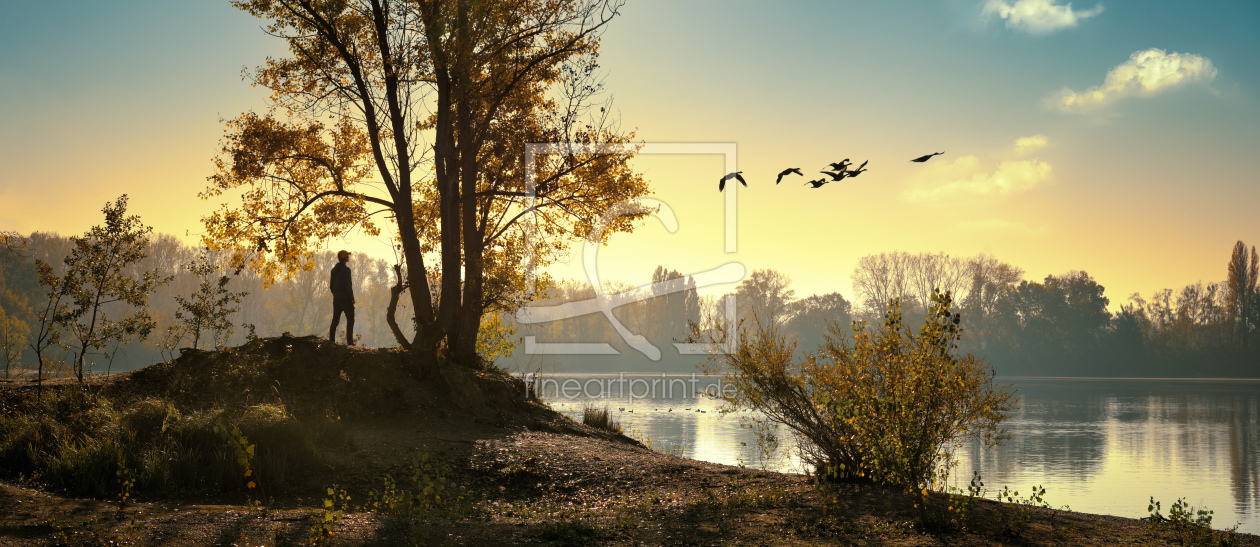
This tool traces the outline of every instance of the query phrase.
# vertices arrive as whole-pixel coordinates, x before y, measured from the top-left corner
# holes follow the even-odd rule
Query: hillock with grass
[[[41,387],[29,382],[4,389],[0,468],[6,479],[30,482],[61,493],[107,498],[117,493],[117,473],[130,474],[134,494],[159,498],[197,493],[213,497],[257,489],[262,496],[300,494],[319,485],[304,484],[341,458],[358,450],[354,433],[459,423],[461,427],[554,427],[555,416],[537,404],[526,402],[523,382],[494,369],[473,369],[444,363],[424,376],[404,352],[339,346],[314,337],[281,336],[218,351],[185,350],[179,358],[128,373],[97,379],[85,385],[57,380]],[[242,446],[248,462],[238,462],[237,445]]]

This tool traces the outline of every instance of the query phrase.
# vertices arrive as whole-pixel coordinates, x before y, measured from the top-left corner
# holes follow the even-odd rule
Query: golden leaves
[[[270,115],[260,116],[251,112],[227,122],[228,131],[219,156],[214,159],[215,174],[208,178],[210,185],[200,196],[206,199],[231,191],[239,193],[240,205],[234,209],[226,205],[203,219],[207,231],[203,239],[207,246],[217,250],[235,249],[232,261],[235,267],[252,266],[270,283],[281,273],[288,275],[309,267],[307,255],[324,239],[342,234],[357,225],[370,234],[380,233],[367,217],[364,196],[358,192],[357,185],[370,171],[368,138],[352,123],[344,119],[331,129],[318,122],[297,123],[281,121]],[[267,241],[274,241],[270,255],[264,252]]]
[[[307,3],[288,0],[237,0],[233,5],[267,21],[267,30],[287,42],[291,55],[268,59],[251,73],[252,81],[273,91],[273,108],[266,117],[248,113],[231,121],[203,198],[230,195],[240,203],[206,216],[208,246],[235,249],[237,266],[248,264],[270,278],[302,268],[304,257],[320,240],[359,226],[370,235],[380,232],[369,220],[375,204],[389,212],[391,222],[409,222],[398,231],[417,234],[402,247],[416,285],[458,265],[466,276],[481,278],[480,302],[462,302],[462,294],[443,294],[440,306],[510,309],[528,294],[526,262],[541,267],[565,253],[571,243],[602,229],[601,238],[632,229],[640,215],[617,217],[599,226],[611,206],[648,194],[647,182],[629,167],[630,139],[601,117],[584,126],[576,117],[572,93],[588,100],[599,86],[589,80],[597,66],[598,31],[616,10],[600,0],[511,0],[436,3],[347,1]],[[525,143],[567,143],[579,148],[575,154],[540,156],[534,164],[525,165]],[[443,267],[424,272],[424,262],[437,253]],[[592,146],[611,142],[614,152]],[[468,22],[456,33],[456,19]],[[367,182],[373,170],[381,182]],[[439,202],[452,205],[440,215]],[[416,318],[422,326],[432,318]]]

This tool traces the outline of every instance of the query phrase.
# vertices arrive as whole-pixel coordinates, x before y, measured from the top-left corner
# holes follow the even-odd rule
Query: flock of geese
[[[865,161],[855,169],[851,167],[850,159],[846,158],[839,162],[827,164],[830,170],[825,169],[819,172],[830,177],[830,179],[822,178],[805,182],[805,184],[817,189],[829,183],[856,177],[862,173],[867,171],[866,166],[870,160]],[[719,192],[723,191],[728,180],[735,180],[747,188],[747,184],[742,175],[742,171],[738,171],[727,174],[719,180]],[[792,174],[804,176],[800,168],[789,168],[780,172],[776,179],[776,185],[780,183],[785,176]],[[944,151],[921,156],[909,161],[922,163],[937,155],[942,155]]]

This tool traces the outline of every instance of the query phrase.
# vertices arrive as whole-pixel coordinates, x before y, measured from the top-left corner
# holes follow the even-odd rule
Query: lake
[[[985,450],[976,442],[962,444],[957,454],[960,463],[951,482],[965,488],[974,470],[981,475],[991,497],[1005,485],[1025,496],[1033,485],[1044,486],[1046,503],[1076,511],[1145,518],[1150,497],[1162,502],[1164,515],[1177,498],[1214,511],[1213,527],[1219,529],[1239,523],[1239,531],[1260,533],[1260,380],[1008,378],[997,377],[1000,384],[1013,384],[1019,391],[1020,407],[1004,424],[1011,436],[1002,446]],[[791,472],[803,472],[790,438],[783,438],[776,454],[763,458],[754,433],[740,423],[750,412],[720,413],[720,403],[702,394],[722,389],[718,378],[695,375],[593,374],[544,374],[544,398],[555,410],[580,420],[583,405],[608,406],[627,434],[651,441],[654,448],[679,451],[687,458]]]

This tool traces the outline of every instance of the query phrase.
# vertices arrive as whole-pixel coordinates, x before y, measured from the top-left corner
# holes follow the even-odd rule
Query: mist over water
[[[1014,384],[1020,398],[1019,408],[1004,425],[1012,437],[1001,446],[986,450],[977,442],[965,442],[956,453],[958,461],[951,486],[965,488],[974,470],[980,473],[991,498],[1006,485],[1026,496],[1034,484],[1046,487],[1045,500],[1055,508],[1132,517],[1146,517],[1150,497],[1162,502],[1163,513],[1182,496],[1190,505],[1214,510],[1213,526],[1221,530],[1240,522],[1239,531],[1260,534],[1260,380],[1114,379],[1083,379],[998,377],[999,384]],[[580,421],[585,404],[609,408],[627,435],[650,440],[654,448],[667,450],[678,445],[686,458],[798,473],[804,471],[787,431],[780,429],[780,448],[768,458],[763,457],[754,432],[741,423],[755,414],[745,411],[722,414],[720,401],[703,394],[721,389],[719,377],[649,374],[566,374],[544,376],[560,389],[570,379],[568,391],[543,390],[543,397],[553,408]],[[612,386],[600,395],[594,386]],[[679,385],[694,386],[695,390],[679,389]],[[571,389],[584,384],[592,389]]]

